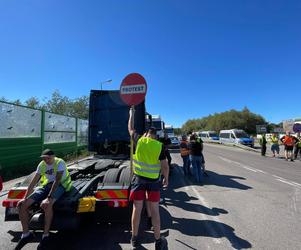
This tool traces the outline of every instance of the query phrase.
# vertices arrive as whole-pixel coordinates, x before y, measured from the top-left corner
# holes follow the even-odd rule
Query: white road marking
[[[236,164],[237,165],[247,170],[254,172],[258,172],[269,175],[273,176],[277,181],[288,184],[289,185],[296,187],[301,188],[301,184],[291,181],[288,180],[282,177],[276,175],[272,175],[268,173],[258,169],[250,167],[235,161],[233,161],[229,159],[219,156],[219,158],[228,163]]]
[[[194,186],[187,186],[184,180],[184,179],[181,178],[182,185],[183,185],[185,190],[188,191],[188,190],[192,190],[198,199],[202,204],[203,205],[209,208],[210,207],[208,203],[205,200],[199,193],[195,188]],[[216,232],[214,228],[206,223],[207,224],[205,224],[208,230],[213,237],[212,240],[217,244],[221,244],[222,242],[222,240],[217,238],[219,234]],[[222,232],[224,232],[224,230],[220,223],[219,219],[207,216],[208,215],[205,215],[201,209],[199,209],[200,215],[204,221],[211,220],[218,222],[217,225]],[[176,167],[176,171],[180,174],[184,174],[183,173],[179,173],[180,171],[183,172],[177,168]]]
[[[287,184],[295,187],[299,187],[293,183],[290,182],[282,179],[276,179],[276,180]]]

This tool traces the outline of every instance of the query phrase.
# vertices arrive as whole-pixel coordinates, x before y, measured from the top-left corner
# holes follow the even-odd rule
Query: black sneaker
[[[32,232],[30,232],[30,234],[26,237],[20,239],[17,244],[15,248],[15,250],[17,250],[21,249],[28,243],[34,239],[34,236]]]
[[[155,250],[168,250],[168,244],[166,239],[162,236],[161,236],[159,240],[156,240],[155,246]]]
[[[132,249],[134,250],[138,248],[139,247],[139,243],[137,237],[138,236],[132,236],[131,241]]]
[[[43,237],[39,244],[37,248],[38,250],[47,249],[49,248],[50,238],[50,236],[46,236],[44,237]]]
[[[293,159],[289,160],[293,162],[294,160]]]

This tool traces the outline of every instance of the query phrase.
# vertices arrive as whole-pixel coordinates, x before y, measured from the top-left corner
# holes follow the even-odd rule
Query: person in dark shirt
[[[266,146],[267,142],[265,134],[262,134],[262,136],[259,141],[259,142],[261,146],[261,155],[264,156],[265,156],[266,152],[266,148],[267,148]]]
[[[194,134],[190,136],[190,142],[188,145],[188,146],[190,153],[190,159],[193,169],[193,174],[197,183],[202,183],[203,173],[203,169],[202,165],[204,161],[203,156],[203,152],[202,154],[203,148],[203,144],[198,140]]]
[[[171,145],[171,141],[166,132],[164,135],[164,138],[160,139],[160,142],[164,145],[164,149],[166,157],[168,161],[169,168],[171,168],[171,163],[172,159],[169,151],[169,146]]]

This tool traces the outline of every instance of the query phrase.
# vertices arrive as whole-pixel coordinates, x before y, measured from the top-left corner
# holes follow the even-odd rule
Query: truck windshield
[[[152,126],[159,130],[163,129],[163,125],[161,121],[153,121],[152,124]]]
[[[236,137],[239,138],[249,138],[249,135],[246,133],[242,131],[240,132],[235,132]]]
[[[168,134],[170,134],[174,132],[173,129],[174,128],[165,128],[165,132]]]

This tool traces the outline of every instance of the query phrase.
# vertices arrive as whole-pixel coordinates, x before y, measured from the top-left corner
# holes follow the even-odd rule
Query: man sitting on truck
[[[159,211],[160,191],[161,184],[160,181],[160,171],[163,175],[163,185],[168,186],[169,169],[164,152],[164,147],[156,138],[156,128],[150,128],[147,133],[137,140],[135,153],[133,156],[133,173],[134,173],[131,185],[130,200],[133,200],[133,207],[131,225],[132,223],[132,233],[131,244],[135,250],[139,245],[137,238],[139,227],[142,208],[144,200],[147,200],[150,210],[155,239],[155,249],[157,250],[166,249],[167,245],[167,241],[164,237],[160,237],[160,215]],[[134,109],[130,108],[128,128],[130,135],[133,139],[138,138],[132,125],[133,123]]]
[[[42,235],[42,239],[38,247],[41,248],[46,245],[49,240],[49,233],[53,215],[53,205],[65,192],[70,190],[72,186],[71,178],[65,163],[62,159],[55,157],[54,152],[49,149],[43,151],[41,156],[42,160],[38,166],[35,174],[29,185],[24,199],[20,200],[18,203],[19,213],[19,217],[22,225],[23,231],[21,238],[17,244],[16,249],[20,249],[32,239],[33,239],[33,234],[29,230],[29,210],[31,205],[35,203],[41,203],[40,207],[44,210],[45,216],[44,234]],[[40,179],[40,187],[34,189],[34,188]]]

